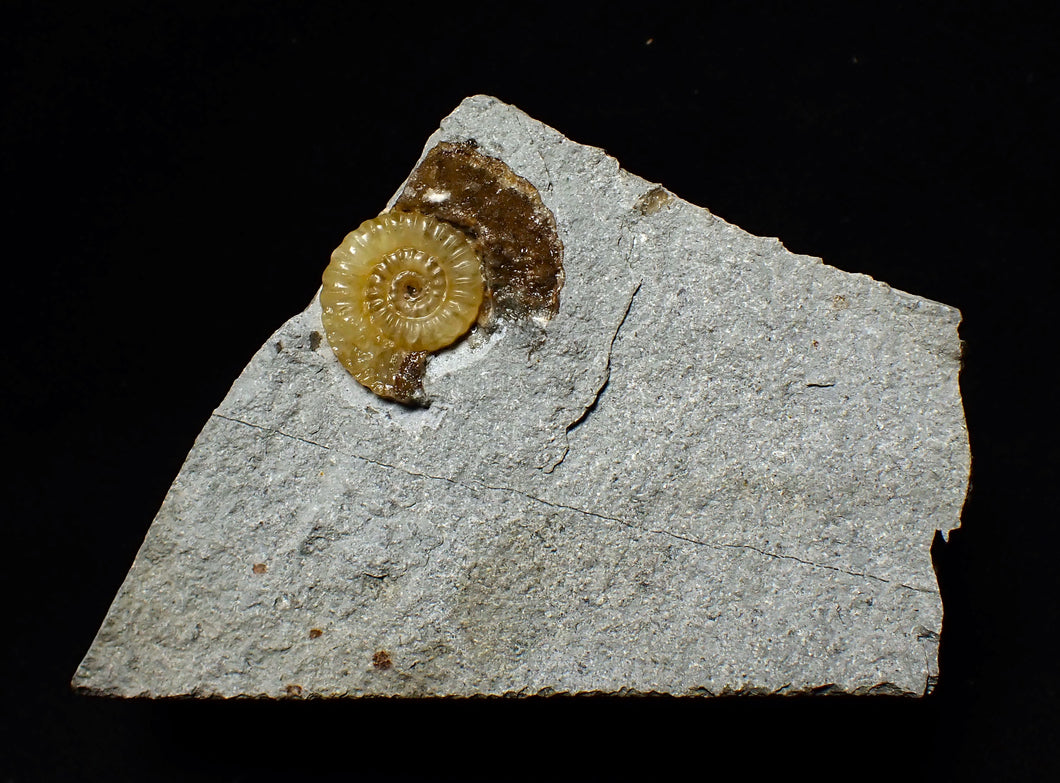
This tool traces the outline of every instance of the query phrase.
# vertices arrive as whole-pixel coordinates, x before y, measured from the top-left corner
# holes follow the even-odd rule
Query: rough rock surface
[[[234,696],[481,695],[592,692],[695,694],[828,691],[924,694],[934,683],[942,608],[929,552],[934,533],[958,526],[971,461],[959,390],[959,311],[787,251],[776,239],[757,238],[619,168],[602,150],[574,143],[511,106],[481,95],[464,101],[428,142],[474,140],[534,184],[555,216],[564,247],[565,282],[558,315],[549,323],[507,323],[483,344],[465,343],[433,358],[424,383],[433,406],[411,410],[375,397],[345,373],[322,338],[318,302],[285,324],[259,351],[206,425],[182,468],[73,683],[82,690],[118,696]]]

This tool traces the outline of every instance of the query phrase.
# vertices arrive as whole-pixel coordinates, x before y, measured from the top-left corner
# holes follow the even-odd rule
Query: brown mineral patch
[[[390,654],[385,650],[380,650],[375,652],[372,658],[373,666],[378,670],[386,670],[391,668],[393,664]]]
[[[434,147],[411,175],[394,209],[426,214],[460,228],[474,241],[483,263],[483,277],[488,291],[482,312],[516,316],[554,317],[559,308],[559,291],[563,284],[562,245],[557,232],[555,218],[531,183],[513,172],[504,162],[480,153],[473,142],[455,143],[443,142]]]
[[[286,696],[293,698],[298,698],[302,696],[303,690],[301,686],[296,684],[288,684],[285,688]]]
[[[392,383],[392,398],[407,404],[423,402],[423,393],[422,380],[425,370],[428,351],[412,351],[402,355],[399,369],[394,373]]]
[[[316,628],[311,628],[308,635],[310,639],[316,639],[320,637],[323,633],[322,629]]]
[[[656,186],[640,197],[635,205],[636,209],[646,216],[649,216],[658,212],[674,202],[675,198],[671,193],[661,186]]]
[[[260,575],[266,573],[267,567],[265,563],[255,563],[252,567],[252,572],[257,575]]]

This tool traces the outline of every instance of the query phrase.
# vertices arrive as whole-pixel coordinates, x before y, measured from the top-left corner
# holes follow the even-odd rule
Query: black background
[[[714,4],[690,12],[671,3],[526,5],[513,12],[466,2],[433,6],[281,3],[158,4],[7,2],[2,9],[4,240],[9,305],[5,334],[5,451],[17,459],[5,497],[2,780],[258,780],[278,778],[427,779],[615,779],[780,774],[1042,779],[1057,755],[1056,551],[1055,466],[1052,310],[1057,292],[1058,14],[1053,3],[918,3],[808,5]],[[118,702],[74,696],[68,685],[195,435],[255,350],[313,296],[331,250],[348,230],[379,211],[415,162],[427,137],[464,96],[495,94],[578,141],[606,148],[624,167],[756,234],[780,237],[789,249],[961,308],[966,349],[962,384],[974,458],[973,488],[960,531],[933,549],[945,605],[940,684],[928,699],[546,699],[475,702]]]

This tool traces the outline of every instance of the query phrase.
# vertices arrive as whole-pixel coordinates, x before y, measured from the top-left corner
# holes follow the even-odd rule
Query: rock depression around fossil
[[[517,267],[528,296],[510,302],[527,316],[498,319],[434,355],[421,377],[431,407],[409,407],[380,398],[354,380],[322,337],[319,302],[281,327],[251,362],[202,430],[73,682],[85,691],[120,696],[460,696],[578,692],[699,694],[831,692],[924,694],[934,683],[942,607],[929,553],[934,535],[957,527],[971,461],[959,391],[959,311],[787,251],[777,240],[755,237],[619,168],[602,150],[578,144],[493,98],[467,99],[428,141],[416,173],[388,207],[400,211],[448,201],[452,214],[433,216],[465,231],[461,167],[489,169],[473,156],[497,160],[532,187],[549,215],[527,208],[562,244],[562,265],[545,260]],[[519,255],[520,242],[494,241],[480,229],[479,248]],[[483,251],[484,297],[497,280]]]

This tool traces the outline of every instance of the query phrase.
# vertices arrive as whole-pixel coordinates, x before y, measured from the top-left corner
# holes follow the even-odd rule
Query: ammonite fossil
[[[358,381],[377,394],[404,403],[426,403],[422,382],[429,353],[454,343],[477,321],[487,331],[501,319],[536,323],[539,327],[557,314],[563,281],[562,248],[554,218],[534,186],[498,159],[482,154],[473,140],[459,143],[442,142],[430,150],[411,174],[392,211],[366,223],[345,238],[325,272],[321,300],[325,333],[338,359]]]
[[[480,260],[469,240],[456,228],[416,212],[390,212],[368,221],[349,234],[335,251],[324,274],[321,294],[322,322],[328,340],[336,356],[357,381],[379,395],[405,403],[417,401],[426,354],[450,345],[467,332],[476,319],[483,299],[483,280]]]

